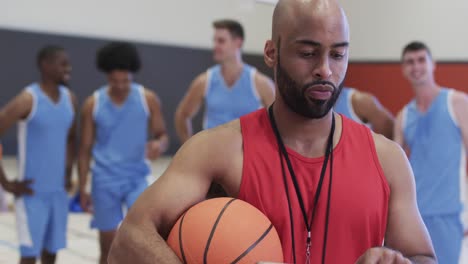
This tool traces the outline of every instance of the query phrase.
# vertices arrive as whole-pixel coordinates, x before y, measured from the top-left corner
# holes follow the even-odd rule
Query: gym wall
[[[138,81],[156,91],[161,99],[167,125],[171,138],[170,155],[179,147],[175,133],[173,121],[175,108],[193,78],[213,63],[211,56],[212,29],[211,24],[214,19],[229,17],[240,20],[246,29],[245,60],[271,76],[271,71],[264,65],[261,53],[265,41],[271,35],[271,23],[272,5],[258,3],[253,0],[173,0],[169,1],[155,0],[133,0],[70,1],[48,0],[39,1],[17,0],[3,0],[0,12],[0,79],[1,87],[0,106],[2,106],[29,83],[37,80],[38,76],[35,61],[36,51],[45,44],[52,43],[63,45],[70,53],[73,66],[71,87],[78,96],[80,103],[96,89],[105,82],[104,76],[97,71],[94,65],[94,56],[97,48],[109,40],[125,40],[134,42],[140,51],[143,61],[143,69],[137,76]],[[439,61],[435,76],[440,84],[468,92],[468,34],[464,34],[463,26],[468,24],[468,1],[462,0],[441,1],[435,0],[399,0],[389,1],[359,0],[347,1],[341,0],[350,22],[351,36],[350,62],[346,85],[375,94],[383,104],[395,114],[412,96],[411,88],[402,76],[399,61],[401,49],[408,42],[416,39],[424,41],[431,47],[435,59]],[[2,138],[6,154],[16,154],[16,132],[12,130]],[[198,115],[195,121],[195,129],[200,129],[202,116]]]

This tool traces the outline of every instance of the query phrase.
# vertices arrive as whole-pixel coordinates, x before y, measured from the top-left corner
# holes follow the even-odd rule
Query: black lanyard
[[[332,118],[332,124],[327,143],[324,160],[322,167],[319,181],[315,195],[311,219],[308,221],[304,204],[295,173],[288,155],[287,151],[280,134],[273,114],[273,109],[270,105],[269,112],[269,118],[277,140],[280,156],[280,160],[282,167],[283,178],[285,185],[290,217],[292,237],[292,242],[294,262],[296,264],[294,232],[293,221],[293,217],[289,195],[288,187],[285,173],[282,158],[284,156],[293,182],[307,231],[306,246],[306,263],[310,263],[311,230],[312,223],[315,216],[316,210],[322,187],[328,162],[330,158],[330,178],[328,192],[327,206],[324,237],[322,252],[322,263],[325,263],[325,256],[328,230],[328,226],[330,206],[333,160],[333,137],[335,129],[335,118],[333,113]]]

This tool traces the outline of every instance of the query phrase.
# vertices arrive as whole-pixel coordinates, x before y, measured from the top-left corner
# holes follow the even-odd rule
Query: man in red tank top
[[[380,135],[374,134],[365,127],[336,114],[331,110],[342,88],[348,63],[349,30],[346,16],[338,3],[332,0],[280,0],[274,11],[272,39],[267,41],[264,52],[265,63],[275,70],[276,100],[272,107],[257,111],[225,125],[199,133],[182,146],[165,173],[143,194],[130,211],[118,232],[109,257],[109,263],[181,263],[165,242],[165,238],[180,215],[191,206],[203,200],[212,181],[222,185],[229,195],[251,203],[267,215],[279,233],[286,263],[437,263],[431,242],[417,208],[413,176],[404,152],[397,145]]]

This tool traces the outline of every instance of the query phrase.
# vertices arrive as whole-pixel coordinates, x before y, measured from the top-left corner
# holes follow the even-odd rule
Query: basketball
[[[281,243],[278,234],[269,219],[261,212],[253,206],[241,200],[230,198],[215,198],[198,203],[185,212],[177,221],[169,235],[167,242],[172,249],[184,263],[256,263],[261,261],[278,262],[283,262],[283,257]]]

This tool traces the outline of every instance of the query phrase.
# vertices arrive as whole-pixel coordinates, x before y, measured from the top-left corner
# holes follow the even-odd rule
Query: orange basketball
[[[275,262],[283,262],[282,248],[277,232],[267,217],[253,206],[241,200],[230,198],[217,198],[204,201],[192,207],[180,217],[172,229],[167,242],[172,249],[185,264],[200,263],[212,264],[235,263],[250,264],[262,261]]]

